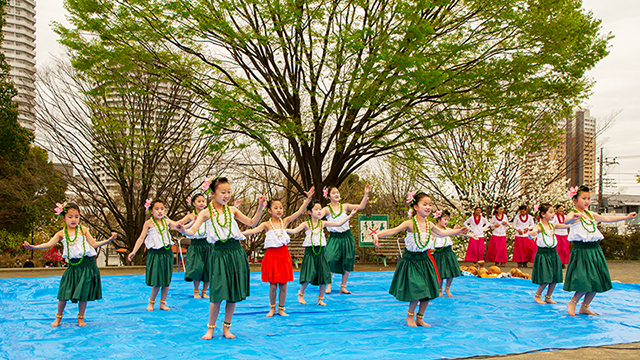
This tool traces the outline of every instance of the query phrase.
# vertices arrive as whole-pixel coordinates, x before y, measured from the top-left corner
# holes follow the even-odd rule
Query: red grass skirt
[[[513,262],[534,262],[535,257],[537,249],[537,245],[535,241],[531,239],[527,236],[515,236],[514,242],[513,255]]]
[[[571,250],[570,245],[568,241],[568,235],[555,235],[557,240],[557,244],[556,248],[562,264],[568,264]]]
[[[465,257],[465,261],[477,262],[483,260],[484,260],[485,244],[484,237],[478,239],[474,239],[470,238],[467,248]]]
[[[293,280],[292,260],[287,245],[275,248],[267,248],[261,264],[262,276],[262,282],[277,283],[285,283]]]
[[[490,239],[488,248],[485,260],[491,262],[495,262],[506,263],[508,260],[508,256],[506,240],[506,236],[500,236],[492,235]]]

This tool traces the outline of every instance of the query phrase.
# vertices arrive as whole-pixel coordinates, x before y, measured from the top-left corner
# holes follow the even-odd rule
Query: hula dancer
[[[223,328],[223,337],[230,339],[236,338],[230,331],[231,322],[237,302],[244,300],[250,295],[249,280],[249,266],[246,253],[239,241],[244,240],[245,236],[241,232],[236,220],[252,228],[258,224],[262,212],[266,205],[266,200],[262,195],[259,199],[259,206],[253,218],[249,218],[233,206],[227,205],[231,198],[231,189],[228,179],[223,177],[215,178],[211,177],[204,180],[203,189],[213,194],[213,201],[208,204],[207,211],[201,211],[193,224],[189,229],[185,229],[180,225],[180,231],[186,235],[194,235],[205,221],[211,220],[211,229],[207,240],[214,244],[209,266],[211,273],[210,278],[216,280],[212,283],[207,331],[202,339],[208,340],[212,338],[222,301],[226,301]]]
[[[165,208],[162,200],[157,200],[147,199],[144,205],[147,211],[151,212],[150,219],[145,222],[142,229],[141,234],[135,244],[134,248],[127,258],[132,261],[143,242],[148,251],[146,262],[146,285],[152,287],[149,303],[147,307],[147,311],[153,311],[156,297],[161,288],[160,310],[168,311],[171,309],[166,305],[166,301],[173,271],[173,263],[174,259],[173,252],[171,248],[172,240],[169,229],[176,230],[178,224],[165,216]]]
[[[458,260],[452,248],[453,243],[450,237],[440,237],[434,234],[434,251],[433,256],[440,279],[439,284],[439,296],[443,296],[442,287],[444,280],[446,279],[445,293],[449,297],[453,296],[450,290],[453,278],[461,276],[460,266],[459,265]],[[439,211],[438,209],[433,215],[437,223],[436,228],[445,231],[449,222],[451,214],[448,210]],[[469,237],[469,235],[464,235]]]
[[[468,228],[473,234],[475,238],[470,238],[467,248],[464,260],[473,262],[477,265],[478,261],[484,260],[485,246],[484,231],[488,229],[491,225],[487,219],[482,214],[482,207],[476,206],[473,214],[463,225]]]
[[[324,210],[318,200],[313,200],[307,205],[307,209],[310,216],[308,220],[302,223],[294,229],[287,229],[288,234],[295,234],[306,229],[306,236],[302,245],[305,249],[303,260],[300,270],[300,280],[301,288],[298,293],[298,300],[302,305],[306,304],[304,297],[305,291],[308,285],[320,286],[317,305],[326,306],[323,295],[326,285],[332,281],[326,256],[325,247],[327,244],[323,231],[324,227],[338,227],[345,223],[357,212],[357,208],[354,208],[349,215],[336,222],[324,222],[320,219],[324,216]]]
[[[87,230],[80,225],[80,219],[79,206],[65,203],[57,204],[55,215],[63,217],[65,224],[64,228],[56,233],[47,243],[33,246],[25,241],[22,245],[28,250],[42,250],[52,248],[57,242],[62,241],[63,249],[63,258],[68,259],[69,264],[62,276],[57,297],[58,303],[56,318],[51,327],[59,327],[68,300],[78,304],[78,313],[77,320],[78,326],[83,327],[87,325],[84,320],[87,302],[98,300],[102,298],[100,273],[95,261],[96,253],[95,248],[103,246],[116,239],[117,234],[112,231],[110,238],[104,241],[96,242]]]
[[[246,236],[252,235],[262,231],[266,231],[264,246],[265,252],[261,265],[262,281],[270,283],[269,294],[270,310],[265,317],[271,317],[275,314],[276,308],[276,299],[278,287],[280,288],[279,302],[277,306],[279,316],[290,316],[285,311],[285,304],[287,292],[287,283],[293,280],[292,260],[287,246],[290,241],[289,235],[286,231],[286,227],[303,213],[314,192],[313,186],[306,194],[306,198],[297,212],[283,219],[284,209],[281,201],[277,199],[270,199],[267,203],[267,210],[271,216],[269,220],[252,229],[242,232]]]
[[[506,229],[509,224],[508,220],[504,212],[504,205],[499,204],[494,207],[494,213],[490,221],[490,225],[494,228],[492,235],[490,239],[485,260],[488,261],[495,262],[495,266],[504,266],[508,260],[508,256],[506,240]]]
[[[186,235],[191,241],[185,257],[185,281],[194,282],[194,298],[197,299],[203,298],[208,299],[207,291],[210,281],[209,259],[214,246],[207,241],[208,234],[211,230],[211,220],[203,222],[203,223],[194,235]],[[190,228],[193,224],[199,213],[206,208],[206,200],[204,194],[197,194],[192,198],[187,198],[188,205],[194,205],[194,211],[188,214],[178,222]],[[203,282],[203,287],[200,295],[199,288],[200,282]]]
[[[557,304],[551,298],[557,283],[562,283],[563,279],[562,266],[559,255],[555,249],[558,243],[554,233],[557,228],[565,229],[570,227],[564,224],[558,224],[554,225],[551,221],[555,215],[555,211],[552,204],[544,203],[538,206],[536,213],[540,218],[540,222],[534,226],[532,230],[528,232],[528,236],[535,239],[537,245],[537,249],[534,263],[533,261],[532,282],[539,285],[538,289],[534,295],[534,300],[539,304]],[[548,289],[544,301],[542,298],[542,292],[548,285]],[[573,219],[573,215],[570,215],[567,220]]]
[[[573,244],[565,278],[564,291],[576,291],[567,306],[569,315],[574,316],[577,303],[584,296],[579,313],[589,315],[598,315],[589,309],[590,304],[597,292],[605,292],[611,289],[612,285],[607,263],[599,243],[603,236],[597,227],[597,222],[617,222],[635,218],[637,214],[635,211],[624,217],[610,216],[604,216],[596,213],[592,213],[587,210],[591,202],[589,188],[584,185],[578,187],[571,188],[567,195],[573,199],[574,205],[574,210],[580,216],[564,222],[571,225],[568,239]]]
[[[526,263],[534,261],[536,248],[535,246],[535,242],[527,236],[528,232],[534,227],[534,221],[532,216],[527,211],[527,206],[521,205],[518,210],[519,214],[513,219],[513,227],[516,231],[513,250],[513,261],[518,263],[518,267],[528,267]]]
[[[378,246],[379,237],[391,236],[402,231],[407,231],[405,242],[406,247],[402,257],[398,263],[388,292],[401,301],[409,302],[408,314],[406,318],[407,325],[412,327],[419,326],[430,326],[423,319],[429,300],[439,297],[439,277],[435,262],[429,251],[435,245],[430,233],[443,237],[464,234],[469,230],[465,228],[457,228],[449,230],[443,230],[431,224],[426,218],[431,211],[431,198],[423,192],[409,192],[407,201],[410,205],[410,216],[415,212],[415,216],[392,229],[385,230],[373,235],[374,246]],[[419,302],[419,309],[416,315],[415,309]]]
[[[354,270],[355,256],[355,240],[350,228],[349,222],[345,222],[340,226],[332,226],[328,227],[329,235],[326,248],[326,256],[330,268],[331,274],[336,273],[342,274],[340,293],[347,294],[352,293],[346,289],[349,273]],[[340,203],[341,198],[339,188],[332,186],[323,190],[323,196],[331,201],[323,210],[323,217],[326,216],[328,222],[339,222],[347,217],[347,212],[355,210],[362,210],[366,207],[370,186],[367,184],[364,189],[364,195],[359,205],[347,204]],[[326,294],[331,292],[331,283],[329,283],[326,290]]]
[[[568,235],[569,231],[568,228],[558,228],[556,225],[555,230],[555,235],[557,242],[556,248],[562,264],[562,267],[565,268],[568,263],[570,256],[570,245],[568,239]],[[556,214],[552,221],[554,225],[560,224],[564,224],[565,221],[564,206],[559,204],[555,206]]]

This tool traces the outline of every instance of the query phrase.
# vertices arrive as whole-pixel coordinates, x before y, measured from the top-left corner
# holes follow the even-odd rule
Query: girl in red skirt
[[[509,221],[504,213],[504,205],[499,204],[494,207],[494,214],[489,224],[495,228],[490,239],[486,257],[485,260],[495,262],[495,266],[504,266],[508,260],[508,255],[506,241],[506,229],[509,225]]]
[[[470,237],[465,257],[465,261],[470,261],[475,263],[476,265],[479,261],[484,260],[485,246],[484,231],[488,229],[491,225],[487,219],[482,214],[482,208],[478,205],[474,210],[473,214],[463,225],[469,229],[476,239]]]
[[[275,314],[277,289],[280,288],[278,311],[278,315],[283,316],[290,316],[284,312],[287,290],[287,283],[293,280],[292,260],[287,246],[290,241],[289,235],[286,231],[286,227],[303,213],[306,207],[314,193],[313,187],[306,193],[306,198],[297,212],[283,219],[284,209],[282,202],[277,199],[272,199],[267,202],[267,208],[271,218],[267,221],[262,223],[256,227],[242,233],[246,236],[256,234],[262,231],[266,231],[264,247],[266,251],[262,261],[262,282],[269,282],[270,286],[269,290],[270,310],[266,316],[271,317]]]
[[[556,226],[555,229],[555,236],[557,240],[557,244],[556,249],[560,258],[563,268],[565,268],[569,261],[570,253],[570,245],[568,239],[569,229],[560,228]],[[564,224],[566,218],[563,205],[559,204],[555,206],[556,213],[552,221],[553,224]]]
[[[537,248],[535,241],[529,238],[527,234],[534,226],[534,218],[527,211],[526,205],[521,205],[519,208],[519,214],[514,218],[513,227],[516,231],[514,242],[513,255],[513,261],[518,263],[518,267],[527,267],[528,262],[534,262],[535,255]]]

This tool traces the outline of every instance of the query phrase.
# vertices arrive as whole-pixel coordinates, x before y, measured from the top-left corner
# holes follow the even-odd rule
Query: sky
[[[605,189],[604,193],[612,194],[616,193],[640,195],[640,186],[635,180],[640,168],[640,68],[637,64],[640,56],[640,42],[638,38],[640,31],[640,1],[636,0],[583,0],[583,8],[592,11],[595,17],[602,20],[601,34],[611,33],[615,36],[610,42],[610,54],[587,73],[595,82],[592,93],[582,107],[590,110],[590,114],[601,123],[615,115],[612,125],[597,139],[598,157],[601,146],[604,150],[604,156],[607,161],[619,163],[604,167],[605,178],[612,179],[613,186]],[[62,54],[64,50],[58,43],[58,36],[51,29],[51,22],[56,21],[68,26],[66,11],[63,6],[63,0],[37,0],[36,15],[37,25],[36,55],[37,69],[45,66],[50,62],[51,56]]]

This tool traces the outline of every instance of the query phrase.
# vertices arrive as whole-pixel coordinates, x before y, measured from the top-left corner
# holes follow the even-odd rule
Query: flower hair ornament
[[[533,206],[534,214],[537,214],[539,210],[539,204],[536,204]]]
[[[211,184],[218,178],[216,177],[212,176],[210,177],[206,177],[203,181],[203,183],[201,187],[207,194],[211,193]]]
[[[413,216],[413,208],[410,208],[408,212],[408,216],[410,217]]]
[[[437,219],[441,218],[443,214],[442,210],[437,210],[433,215],[435,219]]]
[[[151,198],[147,198],[145,203],[144,206],[147,212],[148,211],[149,211],[150,206],[151,207],[152,200]]]
[[[566,197],[573,198],[577,195],[579,187],[577,186],[573,187],[572,186],[566,194],[568,196]]]
[[[323,197],[326,199],[328,199],[329,191],[328,193],[328,189],[329,188],[325,187],[323,189]]]
[[[192,204],[192,197],[190,196],[188,196],[186,200],[188,206],[191,206]]]
[[[66,208],[67,204],[67,202],[62,202],[64,203],[56,203],[56,207],[54,210],[55,215],[58,217],[60,217],[62,213]]]
[[[415,194],[416,195],[418,191],[419,190],[415,190],[413,191],[409,191],[407,194],[407,198],[406,202],[409,203],[413,202]]]

